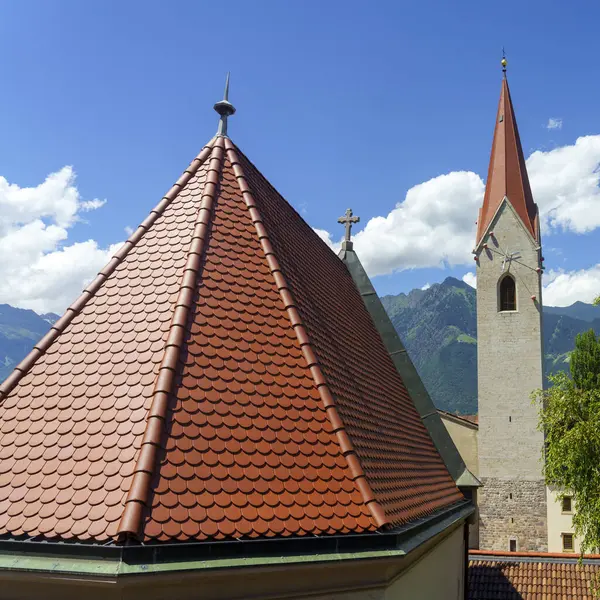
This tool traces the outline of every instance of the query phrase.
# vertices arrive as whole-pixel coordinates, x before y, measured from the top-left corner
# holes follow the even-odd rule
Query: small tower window
[[[516,286],[514,278],[510,275],[506,275],[501,281],[499,290],[500,298],[500,311],[516,311]]]
[[[517,540],[515,539],[510,539],[509,542],[509,551],[512,552],[516,552],[517,550]]]
[[[574,538],[572,533],[563,533],[562,538],[563,552],[573,552],[574,550]]]
[[[562,512],[565,513],[572,513],[572,497],[568,496],[564,496],[562,499]]]

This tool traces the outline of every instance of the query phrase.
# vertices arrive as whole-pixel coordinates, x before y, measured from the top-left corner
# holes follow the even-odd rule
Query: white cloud
[[[475,235],[474,222],[483,193],[484,187],[480,177],[474,173],[462,171],[439,176],[409,189],[403,202],[398,204],[386,217],[376,217],[369,220],[364,229],[353,237],[354,247],[370,275],[386,274],[398,270],[414,268],[464,264],[470,259]]]
[[[420,289],[424,291],[428,290],[431,286],[431,284],[429,283],[427,283],[420,288]]]
[[[108,261],[119,245],[103,249],[93,240],[66,245],[68,230],[80,220],[80,213],[96,210],[105,204],[103,199],[82,200],[75,184],[75,175],[72,167],[64,167],[60,171],[50,174],[44,182],[35,187],[23,188],[9,182],[0,176],[0,285],[0,303],[5,303],[42,312],[61,312],[77,298],[83,288]]]
[[[476,289],[476,274],[472,272],[468,272],[463,275],[462,280],[470,286]]]
[[[562,270],[551,270],[544,274],[543,301],[545,305],[552,306],[567,306],[579,301],[591,303],[600,293],[600,263],[587,269],[583,269],[576,271],[566,272]]]
[[[545,306],[568,306],[577,301],[591,303],[600,293],[600,263],[590,268],[568,272],[564,270],[550,270],[544,273],[543,280],[543,300]],[[476,273],[468,272],[463,275],[462,280],[476,290]]]
[[[80,209],[82,212],[86,212],[100,208],[106,203],[106,200],[92,199],[94,200],[80,202]]]
[[[560,129],[562,129],[563,122],[562,118],[549,118],[546,128],[549,130]]]
[[[334,243],[331,237],[331,234],[325,230],[316,228],[312,228],[315,232],[334,252],[338,252],[341,245],[340,243]]]
[[[600,293],[600,263],[587,269],[568,272],[564,270],[550,270],[544,273],[543,280],[543,303],[547,306],[568,306],[577,301],[591,303]],[[476,290],[476,273],[468,272],[463,275],[462,280]]]
[[[403,202],[399,203],[385,216],[374,217],[353,237],[355,249],[370,276],[374,276],[412,268],[437,267],[472,264],[471,251],[475,241],[475,221],[483,198],[484,184],[480,176],[469,171],[455,171],[429,180],[409,189]],[[547,151],[534,151],[526,162],[534,197],[539,206],[543,234],[565,230],[577,233],[584,233],[600,227],[600,135],[579,137],[574,144]],[[330,233],[324,230],[316,230],[320,237],[335,250],[340,244],[333,241]]]
[[[134,228],[130,226],[125,226],[124,230],[127,235],[127,236],[131,236],[133,234],[134,230]]]
[[[578,138],[574,145],[563,146],[547,152],[537,151],[532,153],[526,162],[534,197],[539,206],[543,233],[548,233],[554,230],[566,230],[578,233],[584,233],[600,227],[600,134]]]

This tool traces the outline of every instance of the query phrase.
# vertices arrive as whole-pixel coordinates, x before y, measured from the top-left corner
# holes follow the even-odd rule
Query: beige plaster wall
[[[407,571],[401,574],[386,590],[384,600],[462,600],[464,596],[464,561],[465,557],[463,536],[463,532],[460,527],[424,556]]]
[[[470,472],[477,476],[479,471],[478,452],[477,427],[470,424],[458,421],[440,412],[440,417],[466,465]]]
[[[562,503],[558,499],[558,492],[556,488],[551,487],[547,487],[547,513],[548,535],[548,552],[563,552],[562,539],[562,533],[573,533],[572,513],[562,513]],[[574,540],[574,553],[580,552],[580,545],[576,537]],[[575,507],[573,502],[573,509]]]

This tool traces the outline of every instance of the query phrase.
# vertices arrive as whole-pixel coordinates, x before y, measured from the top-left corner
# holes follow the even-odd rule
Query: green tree
[[[589,390],[600,389],[600,338],[597,338],[593,329],[576,335],[575,348],[570,357],[570,369],[573,380],[577,388],[585,390]]]
[[[600,306],[600,296],[598,296],[593,302],[594,305],[599,306]]]
[[[574,532],[580,541],[582,553],[597,552],[600,548],[600,339],[591,331],[577,336],[575,349],[571,355],[571,377],[562,372],[549,377],[552,386],[548,389],[535,391],[534,396],[540,407],[540,428],[545,434],[544,470],[546,483],[567,491],[573,498],[576,508],[573,520]]]

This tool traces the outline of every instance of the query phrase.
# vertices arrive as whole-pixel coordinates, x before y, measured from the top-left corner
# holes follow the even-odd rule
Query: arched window
[[[505,275],[500,284],[499,292],[500,296],[500,311],[516,311],[516,286],[514,278],[510,275]]]

